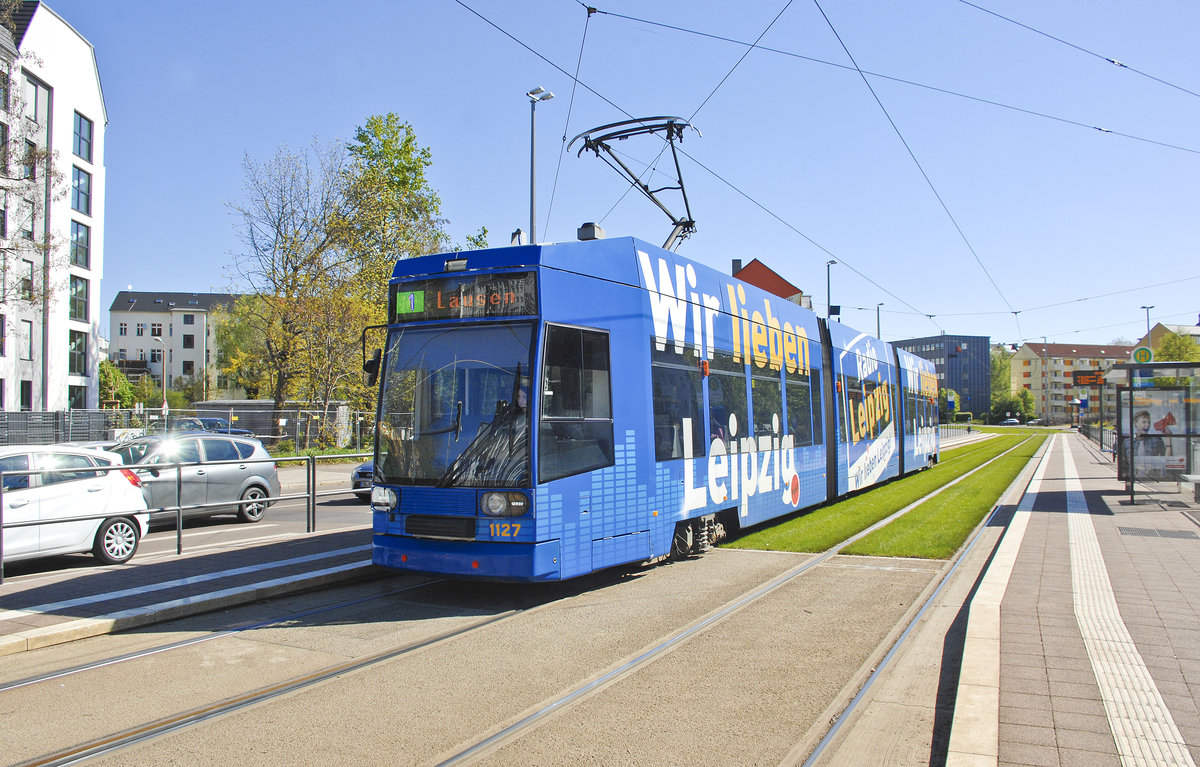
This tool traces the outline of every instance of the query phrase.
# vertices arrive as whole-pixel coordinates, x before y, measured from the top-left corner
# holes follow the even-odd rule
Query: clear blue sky
[[[821,1],[608,0],[590,17],[575,0],[250,1],[50,0],[49,5],[95,45],[108,113],[104,305],[120,290],[231,290],[227,267],[242,244],[227,202],[242,198],[242,157],[266,161],[278,146],[347,139],[372,114],[396,111],[434,155],[431,173],[455,242],[485,225],[495,246],[529,223],[529,106],[524,92],[539,84],[557,95],[538,108],[538,239],[570,240],[584,221],[600,221],[609,236],[635,235],[658,244],[669,234],[668,220],[598,159],[565,152],[562,139],[629,116],[674,115],[690,118],[703,135],[687,134],[682,168],[698,231],[679,252],[727,272],[732,259],[758,258],[826,306],[826,262],[832,258],[832,297],[848,324],[873,332],[879,302],[883,337],[892,340],[942,332],[988,335],[995,341],[1105,342],[1144,334],[1148,304],[1152,323],[1196,324],[1200,310],[1200,46],[1200,4],[1187,0],[999,0]],[[619,147],[630,163],[652,161],[660,146],[644,138]]]

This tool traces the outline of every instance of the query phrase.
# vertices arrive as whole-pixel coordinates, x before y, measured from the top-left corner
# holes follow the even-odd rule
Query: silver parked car
[[[370,502],[374,468],[374,464],[373,460],[368,460],[354,468],[351,474],[351,486],[358,500],[364,503]]]
[[[117,457],[105,452],[72,447],[39,445],[0,447],[0,472],[38,470],[42,473],[3,476],[3,523],[42,522],[37,525],[5,527],[3,560],[12,561],[44,556],[91,551],[97,559],[107,564],[118,564],[128,561],[134,554],[148,527],[147,507],[139,477],[131,470],[95,471],[97,467],[120,465]]]
[[[191,432],[164,436],[140,437],[112,449],[126,464],[135,465],[143,483],[147,503],[152,510],[174,507],[179,502],[185,516],[236,513],[243,522],[256,522],[261,520],[269,504],[268,498],[282,495],[276,466],[259,440],[202,432]],[[152,521],[175,518],[174,511],[158,511],[151,515]],[[178,469],[171,467],[157,468],[158,464],[185,464]],[[203,504],[220,504],[203,508],[185,508]]]

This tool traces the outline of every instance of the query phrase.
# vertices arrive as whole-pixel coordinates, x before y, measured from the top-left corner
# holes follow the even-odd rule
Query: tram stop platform
[[[360,578],[378,577],[382,573],[371,565],[371,529],[365,528],[291,535],[264,542],[178,555],[138,556],[123,566],[95,566],[87,555],[79,555],[80,566],[10,576],[11,570],[26,570],[23,562],[6,569],[4,582],[0,586],[0,656],[155,623]]]
[[[1200,505],[1187,487],[1174,483],[1135,486],[1133,504],[1109,454],[1074,432],[1053,436],[1004,497],[974,543],[891,659],[843,720],[813,764],[976,765],[1192,765],[1200,761]]]

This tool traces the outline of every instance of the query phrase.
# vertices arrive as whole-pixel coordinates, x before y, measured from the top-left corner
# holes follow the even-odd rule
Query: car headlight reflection
[[[480,499],[480,506],[483,513],[490,516],[507,516],[512,517],[524,515],[528,511],[529,501],[525,494],[517,492],[489,492],[483,494]]]

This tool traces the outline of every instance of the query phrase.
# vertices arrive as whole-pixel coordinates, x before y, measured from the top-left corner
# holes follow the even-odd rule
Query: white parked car
[[[81,448],[48,445],[0,447],[0,472],[44,470],[40,473],[3,476],[3,560],[10,561],[53,555],[90,551],[105,564],[119,564],[131,559],[148,528],[149,516],[140,478],[131,470],[96,471],[96,467],[120,465],[120,458],[109,453]],[[11,525],[28,522],[41,522],[36,525]]]

